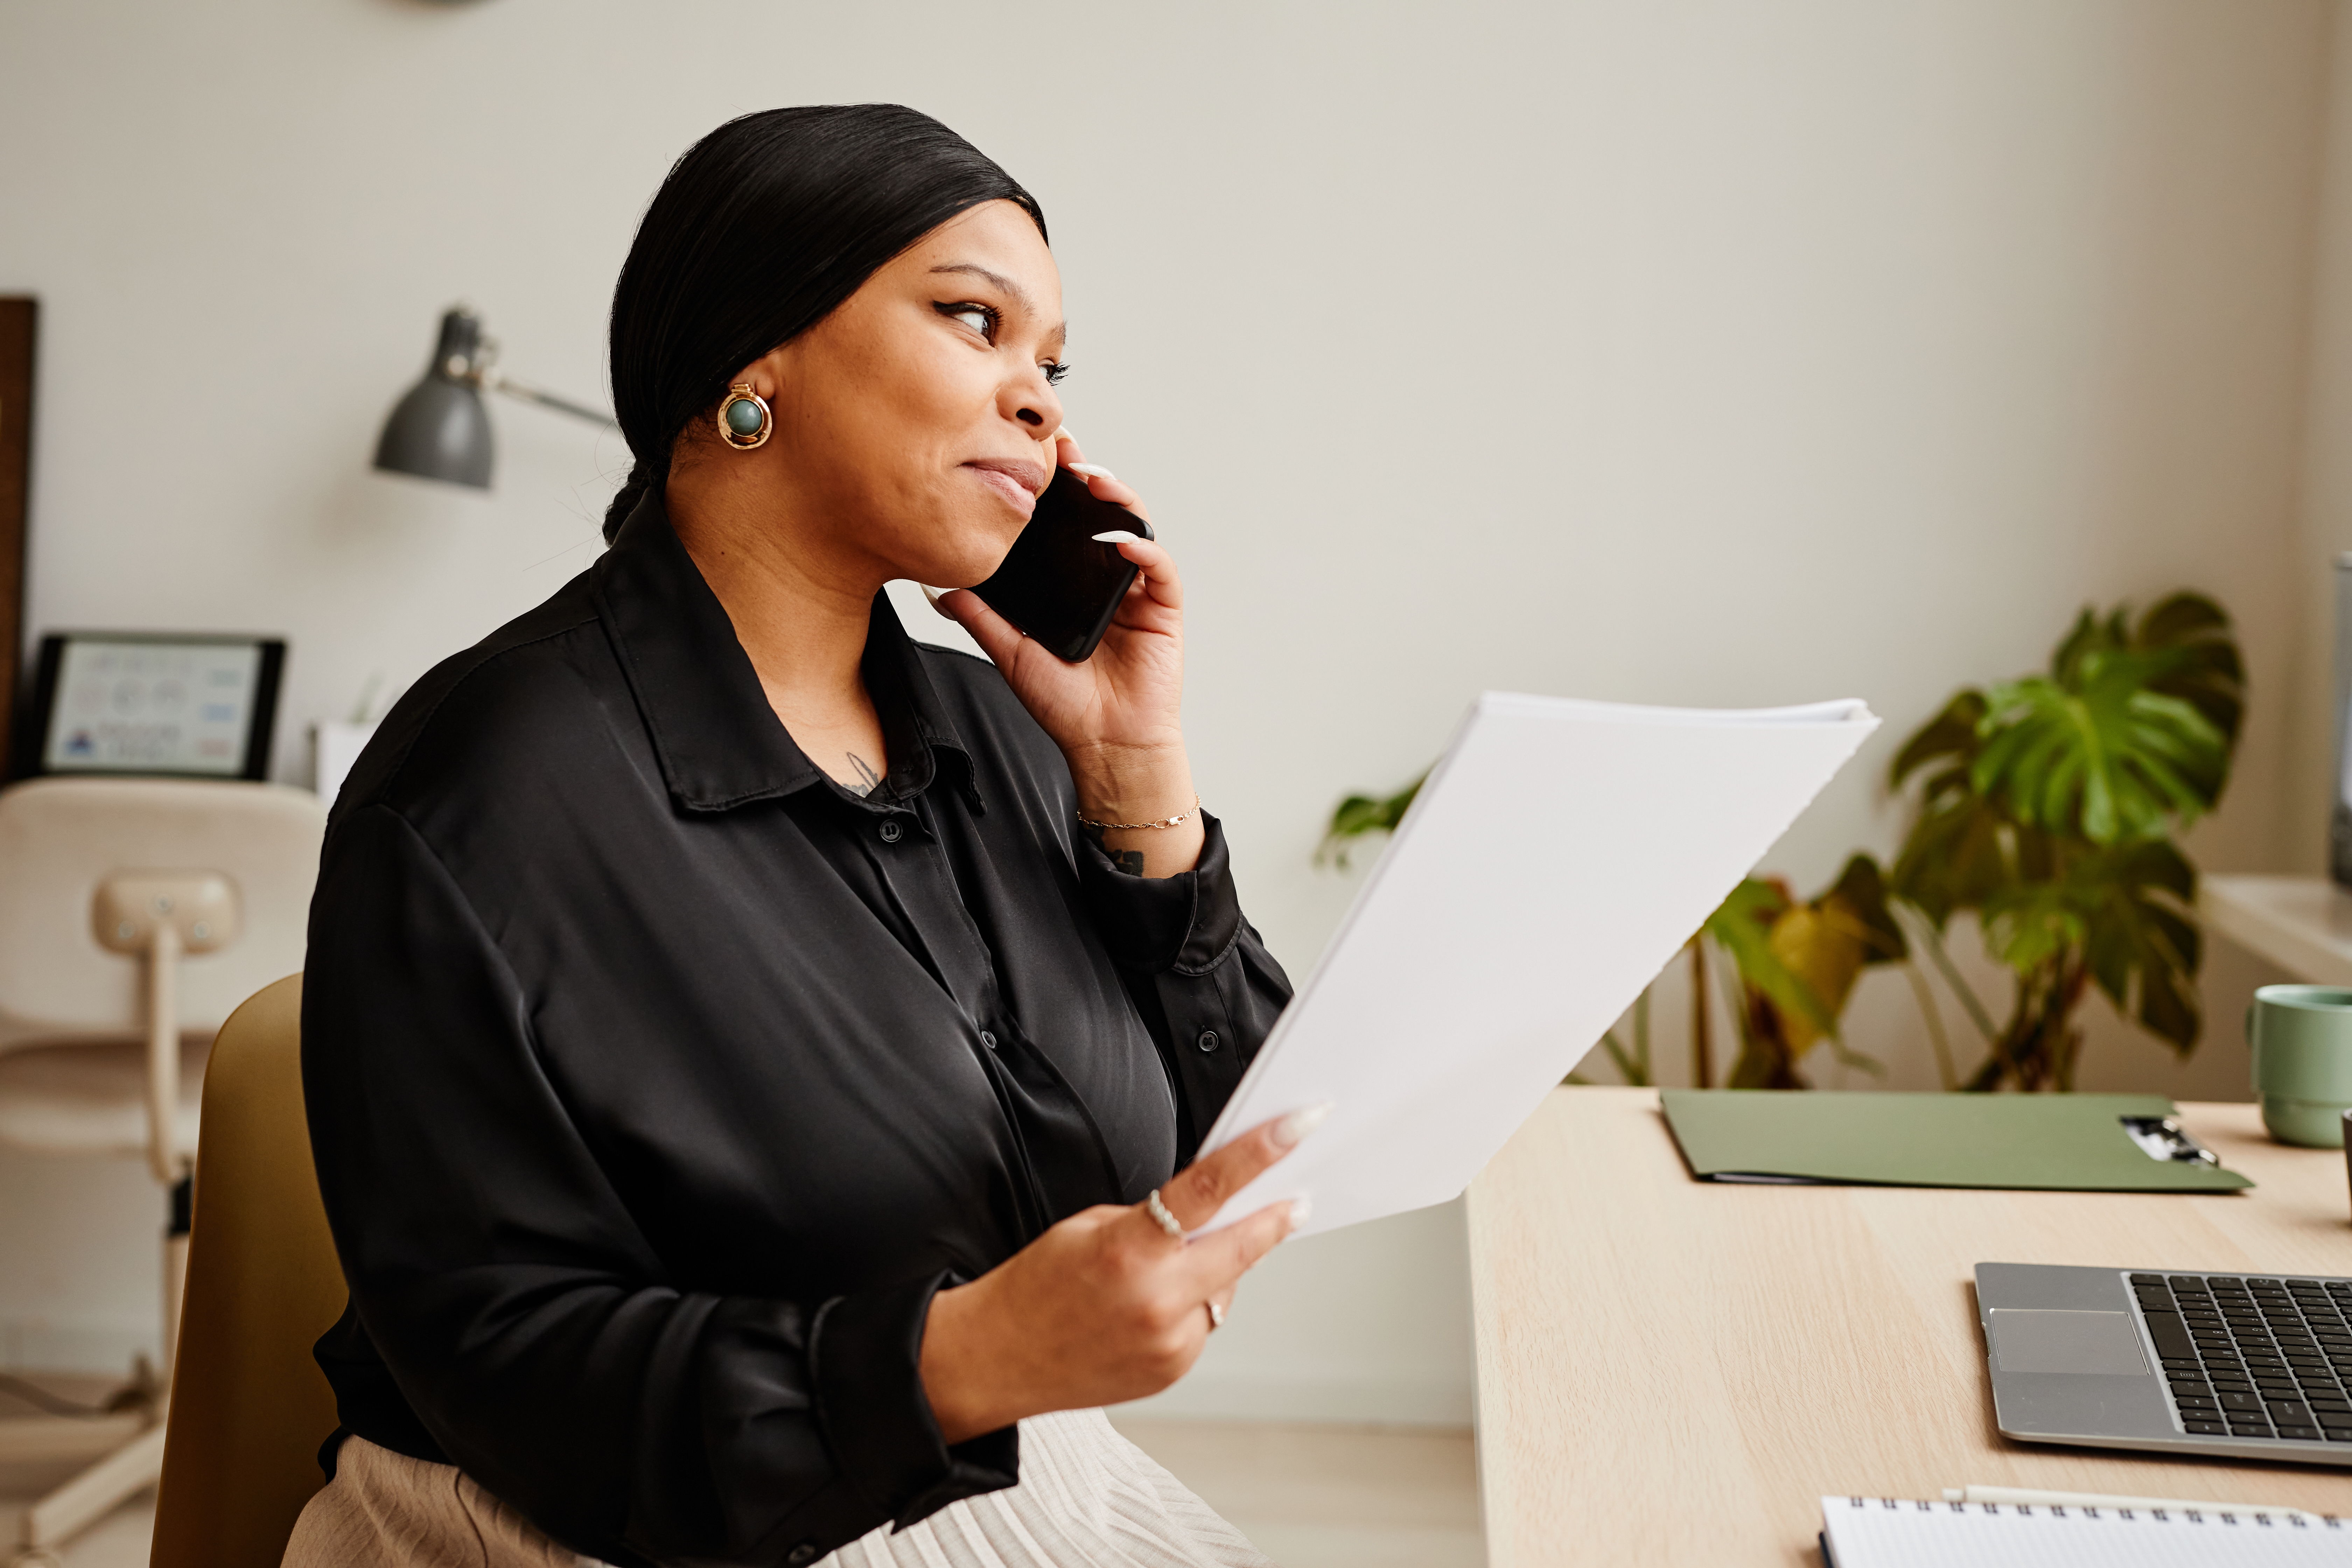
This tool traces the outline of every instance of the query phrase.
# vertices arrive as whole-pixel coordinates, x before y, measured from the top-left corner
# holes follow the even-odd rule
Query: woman
[[[944,126],[898,106],[772,110],[723,125],[679,160],[648,210],[617,285],[611,325],[614,398],[636,463],[606,518],[609,553],[551,600],[421,680],[389,717],[338,798],[313,912],[304,1005],[305,1081],[314,1152],[352,1303],[319,1347],[342,1419],[289,1563],[1259,1563],[1246,1542],[1108,1428],[1097,1407],[1166,1387],[1194,1360],[1244,1272],[1297,1224],[1287,1205],[1186,1243],[1182,1237],[1312,1126],[1292,1117],[1185,1167],[1289,992],[1237,906],[1221,834],[1194,795],[1179,721],[1181,591],[1164,549],[1122,543],[1140,579],[1092,660],[1063,665],[961,590],[940,600],[994,663],[911,643],[881,591],[889,580],[978,584],[1002,561],[1058,462],[1140,512],[1137,493],[1089,464],[1061,424],[1059,284],[1036,202]]]

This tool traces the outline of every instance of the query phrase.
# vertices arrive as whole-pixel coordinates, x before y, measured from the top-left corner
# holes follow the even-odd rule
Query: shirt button
[[[894,819],[885,819],[879,826],[879,836],[885,843],[894,844],[899,841],[903,835],[903,828],[900,823]]]
[[[1196,1045],[1202,1053],[1212,1053],[1216,1050],[1219,1041],[1216,1032],[1213,1030],[1203,1030],[1197,1038]]]
[[[784,1560],[791,1568],[800,1568],[814,1560],[817,1555],[816,1548],[811,1543],[803,1543],[793,1548]]]
[[[992,1050],[996,1049],[998,1042],[994,1035],[987,1031],[981,1031],[980,1039],[984,1047]]]

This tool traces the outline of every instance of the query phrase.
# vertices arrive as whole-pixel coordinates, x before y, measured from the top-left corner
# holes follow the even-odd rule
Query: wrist
[[[998,1418],[995,1409],[1000,1403],[990,1384],[990,1370],[1002,1363],[982,1342],[987,1325],[981,1282],[938,1291],[931,1300],[919,1357],[919,1373],[934,1421],[946,1443],[952,1446],[1009,1424],[1014,1417]]]
[[[1089,817],[1082,805],[1077,814],[1077,821],[1082,827],[1098,835],[1115,833],[1154,832],[1174,830],[1189,823],[1202,807],[1196,791],[1191,803],[1184,810],[1167,816],[1131,821],[1121,821]]]
[[[1098,822],[1157,822],[1194,811],[1199,801],[1182,743],[1146,746],[1098,744],[1066,752],[1081,816]]]

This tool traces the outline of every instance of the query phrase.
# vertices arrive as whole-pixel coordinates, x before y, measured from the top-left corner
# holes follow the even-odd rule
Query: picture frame
[[[268,778],[286,644],[281,638],[232,634],[84,632],[50,634],[42,638],[16,759],[18,776],[84,774],[261,780]]]

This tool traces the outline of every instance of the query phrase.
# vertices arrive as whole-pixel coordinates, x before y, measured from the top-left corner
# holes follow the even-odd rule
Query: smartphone
[[[1120,529],[1148,539],[1155,537],[1149,522],[1128,508],[1095,498],[1082,477],[1058,466],[1047,489],[1037,500],[1032,517],[997,571],[971,591],[1035,642],[1068,663],[1085,662],[1101,640],[1139,570],[1113,545],[1095,542],[1093,534]]]

